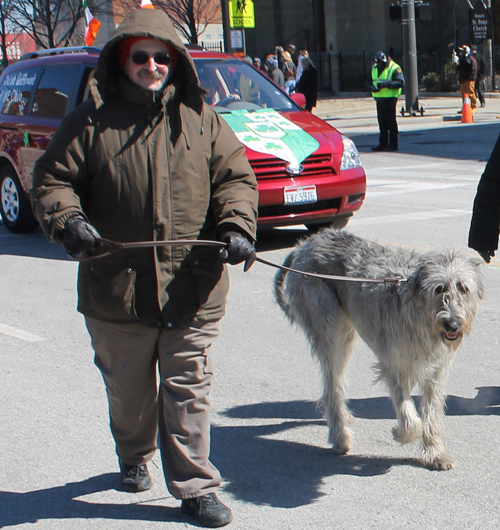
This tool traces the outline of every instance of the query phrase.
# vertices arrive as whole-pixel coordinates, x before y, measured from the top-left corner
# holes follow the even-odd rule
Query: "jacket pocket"
[[[98,263],[91,264],[82,263],[80,266],[78,284],[78,309],[84,314],[96,318],[109,321],[129,321],[138,319],[135,307],[135,287],[137,272],[131,268],[118,267],[112,264]]]
[[[210,318],[210,315],[217,314],[224,311],[229,284],[228,275],[223,263],[220,261],[218,249],[199,247],[193,247],[189,253],[188,257],[198,292],[200,304],[199,316],[205,319]]]

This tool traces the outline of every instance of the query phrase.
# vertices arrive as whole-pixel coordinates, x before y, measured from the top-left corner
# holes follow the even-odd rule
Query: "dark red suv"
[[[312,229],[328,224],[344,227],[353,212],[361,207],[366,192],[366,180],[354,142],[300,106],[301,95],[288,96],[265,75],[248,63],[230,55],[200,50],[190,50],[202,83],[209,91],[206,101],[224,117],[246,148],[247,156],[257,176],[259,189],[259,228],[303,224]],[[30,232],[38,225],[32,214],[28,196],[34,164],[65,116],[89,96],[88,85],[97,64],[100,48],[85,47],[81,48],[61,48],[30,53],[6,69],[0,78],[0,213],[7,228],[13,232]]]

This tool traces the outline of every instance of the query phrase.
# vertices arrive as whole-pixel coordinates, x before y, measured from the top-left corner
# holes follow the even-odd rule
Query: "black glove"
[[[372,85],[371,90],[373,92],[378,92],[380,89],[380,87],[376,85]]]
[[[493,257],[495,256],[495,252],[491,250],[487,250],[489,251],[477,251],[486,263],[490,263],[491,257]]]
[[[62,234],[62,244],[67,253],[73,258],[83,252],[89,255],[93,255],[98,246],[96,239],[101,237],[97,230],[82,217],[78,216],[74,217],[71,217],[65,224]]]
[[[244,271],[246,272],[254,262],[256,258],[254,245],[243,235],[241,233],[233,231],[228,231],[221,234],[219,240],[226,243],[226,247],[220,251],[220,256],[223,262],[235,265],[245,261]]]

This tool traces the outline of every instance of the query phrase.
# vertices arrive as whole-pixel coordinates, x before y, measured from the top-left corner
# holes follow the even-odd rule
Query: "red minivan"
[[[202,84],[209,91],[206,100],[229,124],[246,149],[246,153],[258,179],[260,228],[302,224],[313,230],[326,225],[345,226],[350,216],[362,206],[366,190],[366,178],[354,142],[300,106],[305,101],[301,94],[287,95],[264,74],[245,61],[227,54],[190,49]],[[28,196],[34,163],[46,147],[53,133],[66,115],[89,96],[88,84],[96,67],[100,48],[79,47],[37,51],[27,54],[18,62],[8,67],[0,78],[0,213],[6,227],[13,232],[30,232],[38,225],[32,214]]]

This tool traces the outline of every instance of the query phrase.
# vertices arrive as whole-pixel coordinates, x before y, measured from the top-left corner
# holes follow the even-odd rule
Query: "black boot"
[[[220,502],[214,492],[206,495],[198,497],[183,500],[181,507],[182,511],[197,518],[198,522],[205,527],[220,527],[229,524],[233,519],[231,511],[227,506]]]
[[[120,462],[121,476],[121,485],[123,491],[132,492],[140,492],[148,490],[152,487],[152,481],[147,468],[146,464],[136,466],[130,465]]]

